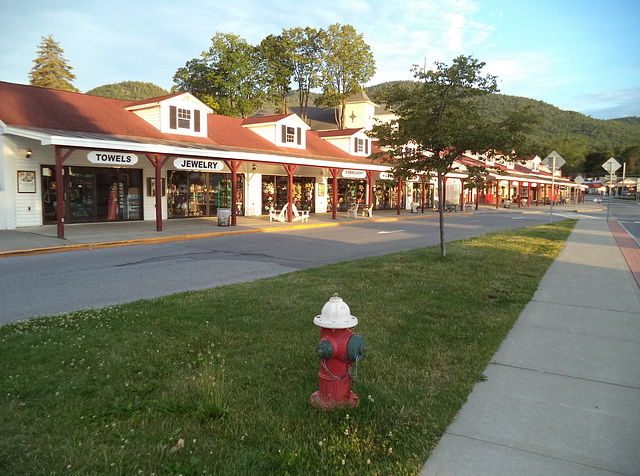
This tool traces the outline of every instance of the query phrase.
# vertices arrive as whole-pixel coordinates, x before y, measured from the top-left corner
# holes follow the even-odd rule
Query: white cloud
[[[598,118],[607,119],[631,116],[640,116],[640,87],[634,87],[634,88],[600,91],[590,94],[581,95],[569,98],[570,109],[583,111],[584,113]]]
[[[534,52],[522,52],[517,55],[486,60],[485,71],[498,77],[498,86],[502,93],[512,95],[530,97],[542,97],[549,91],[570,83],[572,78],[559,73],[558,62],[555,58],[544,53]]]

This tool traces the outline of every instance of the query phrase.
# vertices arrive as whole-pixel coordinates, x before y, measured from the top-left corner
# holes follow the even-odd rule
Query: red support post
[[[398,184],[397,189],[398,187],[397,198],[397,214],[400,215],[401,213],[401,208],[402,188],[402,181],[399,177],[398,182]]]
[[[522,182],[519,181],[518,184],[518,208],[522,207],[521,206],[521,198],[522,186]]]
[[[374,171],[366,171],[368,180],[368,197],[367,206],[371,206],[373,202],[373,182],[374,176],[376,172]]]
[[[499,209],[500,196],[499,194],[500,180],[497,180],[496,183],[496,195],[495,193],[496,201],[496,209]]]
[[[528,193],[527,198],[527,207],[530,207],[531,203],[531,182],[528,182],[527,189]]]
[[[59,146],[55,146],[55,169],[57,194],[56,199],[57,234],[58,238],[64,239],[65,236],[64,231],[64,219],[65,191],[63,172],[63,164],[68,157],[70,156],[74,149],[69,149],[66,154],[62,155],[62,148]]]
[[[287,212],[288,222],[293,222],[293,209],[292,211],[293,203],[293,178],[295,171],[298,169],[299,165],[283,164],[284,167],[288,175],[288,208]]]
[[[422,213],[424,214],[425,203],[426,199],[426,189],[425,176],[421,174],[421,203]]]
[[[159,154],[144,154],[154,167],[155,171],[155,197],[156,219],[156,231],[163,231],[162,210],[162,168],[170,158],[170,156],[166,156],[163,160]]]
[[[232,175],[231,182],[232,182],[231,207],[231,226],[236,226],[237,222],[237,209],[236,205],[237,199],[237,172],[241,165],[242,165],[243,161],[229,160],[225,160],[224,162],[231,171]]]
[[[337,208],[338,192],[337,187],[338,189],[337,179],[341,169],[335,168],[330,169],[332,176],[332,219],[337,219]]]

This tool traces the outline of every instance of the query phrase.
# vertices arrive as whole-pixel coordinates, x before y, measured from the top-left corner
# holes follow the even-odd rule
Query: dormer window
[[[177,111],[178,117],[178,126],[179,128],[190,129],[191,119],[191,110],[185,109],[180,109],[180,107]]]
[[[287,144],[293,144],[302,145],[302,129],[299,127],[292,127],[282,124],[282,141]]]
[[[170,106],[170,129],[179,129],[192,130],[195,132],[200,132],[200,111],[196,109],[196,110],[185,109],[174,106]],[[193,129],[192,126],[192,111],[193,113]]]
[[[295,139],[295,128],[291,127],[287,127],[286,132],[286,142],[289,143],[293,143]]]
[[[213,112],[210,108],[188,93],[183,93],[173,96],[139,101],[125,108],[138,116],[162,132],[187,136],[206,137],[208,129],[207,116]]]
[[[369,139],[355,138],[354,139],[354,152],[357,153],[361,153],[368,154],[369,148]]]

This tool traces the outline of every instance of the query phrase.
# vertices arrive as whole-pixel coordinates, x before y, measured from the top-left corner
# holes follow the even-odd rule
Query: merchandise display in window
[[[269,209],[280,210],[288,203],[288,177],[284,176],[263,175],[262,180],[262,198],[263,214],[268,213]],[[313,213],[314,201],[315,179],[308,177],[293,177],[293,183],[292,194],[293,202],[298,210],[307,210]]]
[[[138,220],[143,218],[139,191],[142,189],[142,171],[137,169],[114,169],[70,166],[62,168],[65,179],[63,188],[65,200],[64,206],[66,223],[71,223]],[[57,218],[57,210],[58,188],[55,178],[55,168],[51,166],[42,166],[41,170],[43,197],[43,223],[55,223]]]
[[[358,180],[338,179],[338,196],[337,211],[346,211],[348,206],[357,203],[362,204],[366,204],[367,192],[367,180]],[[332,182],[329,182],[328,187],[328,192],[327,211],[332,211],[333,204],[332,201],[333,199]]]
[[[191,217],[216,217],[218,208],[231,208],[232,191],[231,174],[184,171],[168,171],[168,218]],[[238,175],[237,188],[236,215],[244,215],[244,175]]]

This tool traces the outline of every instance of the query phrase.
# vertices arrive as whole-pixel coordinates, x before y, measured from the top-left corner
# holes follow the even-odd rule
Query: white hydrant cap
[[[356,317],[351,315],[349,306],[336,293],[323,307],[321,314],[314,318],[314,324],[320,327],[332,329],[348,329],[357,325],[358,321]]]

